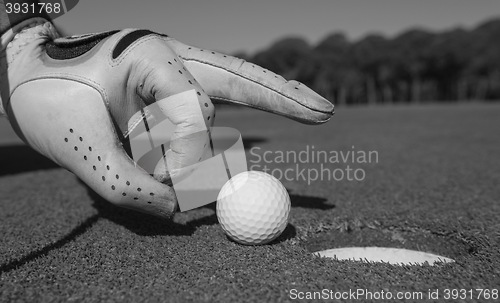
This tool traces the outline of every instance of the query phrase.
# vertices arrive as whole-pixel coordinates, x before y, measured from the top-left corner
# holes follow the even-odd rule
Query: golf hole
[[[365,262],[382,262],[397,265],[435,265],[441,263],[451,263],[455,260],[446,257],[420,251],[405,249],[385,247],[348,247],[344,248],[339,248],[320,251],[313,254],[323,257],[332,258],[336,260],[347,260]]]
[[[474,247],[470,247],[452,234],[445,236],[417,229],[404,231],[396,229],[379,229],[364,228],[350,231],[329,230],[303,243],[308,251],[318,256],[336,259],[366,262],[380,262],[398,265],[434,265],[454,262],[454,259],[467,255],[474,251]]]

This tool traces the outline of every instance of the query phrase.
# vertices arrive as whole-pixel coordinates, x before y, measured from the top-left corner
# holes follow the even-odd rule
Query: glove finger
[[[104,198],[114,204],[164,218],[172,217],[177,206],[176,196],[172,188],[158,182],[133,162],[123,149],[101,95],[97,90],[79,82],[57,79],[40,79],[28,82],[18,87],[12,95],[8,110],[10,120],[19,135],[33,148],[74,173],[97,193]]]
[[[128,132],[132,138],[136,128],[143,129],[151,133],[150,138],[161,138],[161,135],[154,134],[156,122],[163,120],[158,117],[164,115],[172,124],[172,134],[169,141],[169,148],[163,155],[164,159],[159,160],[155,170],[155,177],[162,182],[168,182],[171,176],[179,173],[182,169],[200,161],[209,145],[209,131],[214,119],[214,107],[210,99],[203,89],[179,58],[165,43],[161,36],[157,39],[151,39],[142,45],[138,46],[137,50],[146,58],[154,58],[154,61],[149,61],[148,66],[140,70],[147,70],[146,77],[143,82],[144,84],[139,93],[147,106],[131,118]],[[151,142],[153,147],[166,142]]]
[[[168,43],[180,57],[189,70],[199,82],[214,102],[241,104],[277,114],[308,124],[324,123],[330,119],[334,112],[333,104],[306,86],[294,80],[288,81],[270,71],[241,59],[211,51],[201,49],[189,46],[168,37]]]

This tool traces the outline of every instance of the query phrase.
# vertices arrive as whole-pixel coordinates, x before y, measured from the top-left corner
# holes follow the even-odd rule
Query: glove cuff
[[[54,39],[60,36],[52,23],[43,18],[35,17],[24,21],[11,28],[7,31],[1,35],[0,46],[0,52],[3,53],[6,49],[11,47],[11,45],[14,41],[19,39],[25,42],[29,42],[29,36],[33,37],[46,36]]]
[[[22,51],[23,47],[30,43],[33,39],[41,37],[46,37],[49,39],[54,39],[60,36],[52,23],[43,18],[36,17],[22,22],[10,29],[1,36],[0,45],[0,78],[2,81],[8,81],[8,68],[15,59],[18,54]],[[4,107],[10,92],[3,92],[0,96],[0,116],[5,114]]]

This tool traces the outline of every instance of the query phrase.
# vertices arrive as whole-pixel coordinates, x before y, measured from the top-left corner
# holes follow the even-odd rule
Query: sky
[[[79,34],[125,28],[145,28],[167,34],[182,42],[203,48],[221,51],[230,54],[242,51],[251,54],[268,47],[275,41],[284,37],[302,37],[311,44],[315,44],[332,32],[343,32],[351,39],[357,40],[370,33],[379,33],[391,37],[410,27],[418,27],[440,31],[460,26],[470,28],[492,17],[500,17],[500,0],[268,0],[264,1],[256,0],[142,0],[138,1],[124,0],[80,0],[77,6],[67,14],[54,21],[70,34]]]

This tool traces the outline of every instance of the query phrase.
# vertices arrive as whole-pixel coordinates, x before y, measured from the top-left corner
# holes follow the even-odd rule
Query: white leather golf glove
[[[332,104],[299,82],[289,81],[269,71],[237,58],[185,45],[167,36],[144,30],[129,29],[60,39],[52,23],[37,17],[18,23],[10,32],[2,36],[3,47],[0,58],[1,113],[5,113],[16,132],[28,145],[76,175],[99,195],[114,204],[166,218],[172,216],[177,206],[176,196],[172,187],[157,181],[153,176],[136,165],[124,147],[131,129],[129,119],[155,101],[164,100],[162,112],[175,126],[174,136],[178,139],[171,141],[167,158],[168,170],[173,171],[186,165],[203,152],[203,146],[189,135],[199,129],[209,129],[214,119],[214,107],[211,101],[241,104],[285,116],[304,123],[315,124],[326,122],[334,112]],[[204,118],[200,121],[193,109],[192,104],[198,104],[197,110]],[[143,111],[143,118],[149,114]]]

